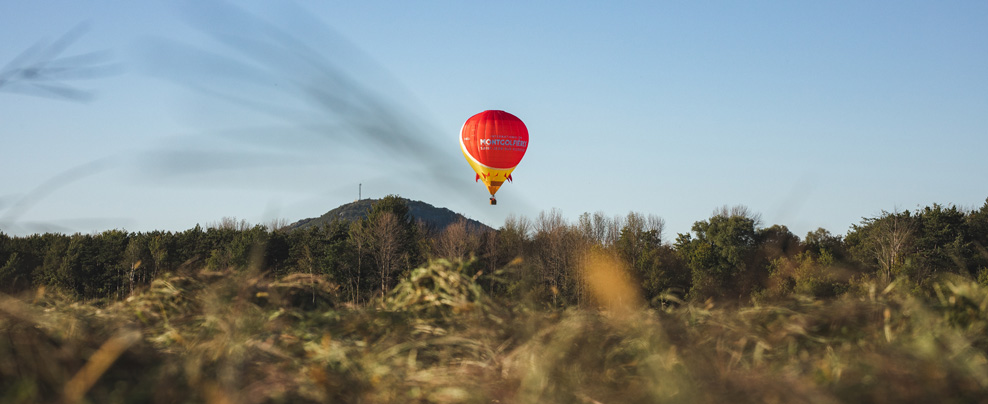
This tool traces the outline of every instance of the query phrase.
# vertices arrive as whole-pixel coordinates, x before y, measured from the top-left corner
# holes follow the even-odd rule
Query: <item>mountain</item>
[[[403,199],[409,207],[409,213],[415,220],[424,222],[432,231],[441,231],[461,218],[466,220],[468,229],[472,231],[481,231],[492,230],[492,228],[478,221],[471,219],[445,208],[437,207],[421,201]],[[330,223],[336,218],[352,221],[364,218],[378,199],[364,199],[339,206],[316,218],[309,218],[300,220],[288,226],[289,230],[302,229],[317,226],[322,226]]]

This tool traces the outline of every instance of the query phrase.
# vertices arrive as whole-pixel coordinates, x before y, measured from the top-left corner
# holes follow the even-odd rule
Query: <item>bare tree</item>
[[[253,226],[244,219],[239,220],[234,217],[223,217],[218,221],[207,224],[207,227],[215,229],[228,230],[244,231],[249,229]]]
[[[604,247],[610,246],[617,238],[614,232],[613,224],[615,219],[608,218],[603,212],[599,211],[592,214],[588,213],[583,213],[578,220],[578,228],[583,237],[591,242]]]
[[[657,216],[650,214],[647,216],[637,212],[629,212],[621,229],[621,233],[622,245],[625,249],[626,258],[634,262],[639,259],[646,250],[651,250],[657,247],[661,242],[661,235],[664,228],[664,220]]]
[[[530,240],[530,234],[532,226],[531,221],[523,216],[516,216],[512,214],[507,217],[504,224],[499,233],[501,245],[500,253],[508,260],[523,256],[525,253],[526,246]]]
[[[578,220],[577,227],[581,235],[586,239],[596,243],[600,244],[601,237],[595,234],[593,225],[590,213],[585,212],[579,216]]]
[[[604,245],[607,247],[611,247],[616,244],[620,237],[620,231],[623,226],[623,219],[619,216],[616,215],[609,219],[602,214],[595,216],[595,226],[601,226],[604,230]]]
[[[872,220],[872,239],[869,245],[869,250],[877,262],[882,275],[885,281],[890,281],[903,264],[906,253],[912,242],[915,229],[914,222],[908,212],[900,212],[896,211],[891,213],[884,212],[880,218]]]
[[[762,223],[761,215],[750,210],[747,206],[741,205],[729,206],[725,205],[720,208],[714,210],[712,216],[720,216],[725,218],[729,218],[735,216],[751,219],[754,223],[754,227],[759,227]]]
[[[534,224],[535,232],[534,239],[537,257],[542,281],[552,291],[554,303],[560,303],[559,299],[572,296],[579,300],[582,293],[576,282],[576,272],[582,237],[578,229],[569,227],[564,220],[559,210],[554,208],[547,212],[541,211]]]
[[[548,212],[544,211],[540,212],[534,225],[535,234],[543,234],[552,233],[565,226],[565,222],[559,209],[553,208]]]
[[[126,278],[128,286],[129,286],[127,294],[132,294],[134,291],[137,274],[137,270],[142,266],[142,258],[145,254],[145,248],[138,237],[132,237],[129,241],[127,246],[123,254],[123,266],[127,269]]]
[[[646,218],[645,229],[647,231],[654,232],[661,241],[664,230],[665,222],[662,218],[656,215],[652,214],[648,214]]]
[[[469,252],[477,250],[479,241],[476,236],[469,231],[466,219],[461,217],[456,221],[446,227],[435,241],[435,249],[438,256],[444,258],[456,260],[464,258]]]
[[[154,267],[151,276],[151,280],[155,279],[166,263],[168,259],[168,249],[165,243],[165,239],[159,234],[154,234],[148,242],[148,248],[154,263]]]
[[[360,297],[361,276],[363,272],[363,257],[368,244],[370,236],[359,221],[351,223],[349,231],[349,235],[352,242],[357,248],[357,255],[356,253],[357,262],[355,267],[348,267],[350,273],[347,277],[347,284],[351,294],[351,302],[356,304],[359,303]]]
[[[382,212],[375,221],[370,223],[370,233],[373,244],[371,253],[380,272],[381,290],[384,294],[390,290],[391,278],[405,258],[402,253],[403,237],[403,230],[397,216],[391,212]]]
[[[486,272],[493,275],[499,266],[498,258],[501,250],[500,238],[497,232],[492,230],[486,230],[480,237],[480,242],[483,249],[483,254],[486,258]],[[493,288],[489,291],[493,292]]]
[[[272,232],[284,230],[291,224],[288,219],[282,218],[276,218],[269,221],[266,225],[267,229]]]

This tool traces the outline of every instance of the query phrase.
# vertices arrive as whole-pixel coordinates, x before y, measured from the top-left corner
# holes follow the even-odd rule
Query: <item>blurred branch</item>
[[[62,56],[69,46],[80,38],[88,29],[88,24],[79,24],[51,43],[40,41],[21,53],[0,69],[0,91],[15,92],[31,95],[64,99],[74,101],[90,101],[93,97],[93,92],[68,85],[64,82],[68,80],[90,79],[108,76],[118,70],[115,65],[107,63],[109,57],[107,52],[91,52],[69,56]]]
[[[446,185],[445,176],[459,168],[459,155],[436,135],[436,130],[421,118],[421,111],[409,108],[396,95],[399,86],[381,85],[389,81],[373,73],[383,71],[330,28],[303,11],[287,9],[291,16],[290,24],[271,15],[259,15],[224,1],[194,2],[195,6],[184,9],[187,22],[210,40],[195,44],[154,37],[142,43],[143,63],[152,75],[174,82],[207,96],[284,122],[297,131],[307,131],[315,136],[331,140],[339,151],[373,153],[376,163],[413,164],[422,171],[419,178],[440,179],[440,185]],[[279,139],[286,130],[268,132],[271,139]],[[225,24],[214,24],[221,19]]]

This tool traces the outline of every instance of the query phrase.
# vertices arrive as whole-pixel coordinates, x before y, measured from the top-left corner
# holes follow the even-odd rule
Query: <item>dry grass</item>
[[[276,279],[252,272],[206,272],[164,275],[141,293],[106,306],[73,301],[51,294],[0,299],[0,403],[71,402],[170,402],[247,403],[307,402],[556,403],[755,402],[759,403],[914,402],[988,402],[988,290],[967,279],[943,279],[934,299],[923,299],[889,286],[831,300],[795,299],[768,305],[728,309],[709,304],[684,304],[661,312],[607,305],[608,296],[601,297],[603,309],[545,310],[517,299],[488,297],[461,264],[437,261],[411,272],[391,293],[363,307],[340,306],[335,285],[317,276],[297,275]]]

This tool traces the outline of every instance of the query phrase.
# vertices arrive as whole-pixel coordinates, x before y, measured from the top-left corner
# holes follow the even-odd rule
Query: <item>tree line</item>
[[[462,267],[492,294],[523,297],[557,307],[592,304],[582,272],[589,251],[607,255],[622,264],[646,301],[658,306],[686,299],[744,303],[797,295],[831,297],[854,291],[872,283],[902,282],[917,291],[931,293],[935,279],[947,273],[968,276],[988,285],[988,198],[980,209],[970,210],[936,204],[912,211],[887,211],[853,225],[846,235],[835,235],[821,228],[799,237],[780,224],[763,227],[759,216],[742,206],[718,209],[707,219],[695,222],[690,232],[663,239],[664,220],[656,216],[632,212],[624,216],[609,216],[601,212],[582,214],[575,223],[568,223],[556,208],[532,218],[510,216],[498,230],[475,231],[462,220],[439,230],[411,218],[405,199],[391,195],[375,203],[365,217],[354,221],[337,220],[327,225],[304,229],[272,228],[229,219],[213,225],[179,232],[159,231],[135,233],[118,230],[70,235],[47,233],[14,238],[0,232],[0,292],[19,293],[42,287],[84,299],[120,299],[146,286],[162,273],[181,271],[266,271],[278,276],[294,273],[321,274],[337,284],[340,299],[359,305],[395,287],[402,275],[432,259],[441,258],[464,262]]]

